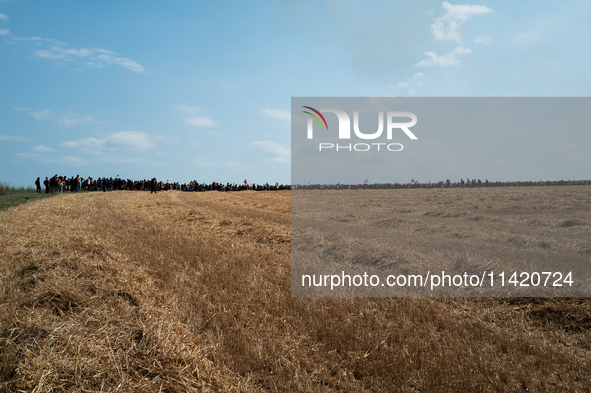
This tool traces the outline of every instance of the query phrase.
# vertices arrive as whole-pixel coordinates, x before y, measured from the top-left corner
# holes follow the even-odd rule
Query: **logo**
[[[301,111],[311,116],[307,122],[307,139],[313,139],[314,135],[313,128],[314,123],[313,118],[319,125],[321,130],[324,129],[322,121],[328,132],[328,125],[326,120],[321,112],[334,113],[337,117],[339,126],[338,129],[338,140],[344,140],[351,139],[351,123],[349,115],[343,110],[335,108],[321,108],[320,111],[308,106],[302,106],[311,111]],[[409,128],[413,127],[417,123],[417,119],[416,115],[410,112],[400,111],[386,111],[386,140],[392,140],[394,130],[401,130],[412,140],[418,139],[415,135]],[[373,145],[379,152],[381,147],[385,146],[388,151],[402,151],[403,145],[399,143],[370,143],[345,144],[341,145],[332,143],[319,143],[319,151],[334,149],[338,150],[359,151],[367,151],[372,150]],[[378,111],[378,128],[376,132],[370,133],[361,132],[359,125],[359,111],[353,111],[353,130],[356,137],[365,140],[376,140],[382,136],[384,129],[384,111]],[[406,118],[411,120],[406,122],[394,121],[402,118]]]

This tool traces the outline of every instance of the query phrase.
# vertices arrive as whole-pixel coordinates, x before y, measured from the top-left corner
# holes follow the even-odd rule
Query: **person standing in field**
[[[157,193],[156,188],[157,183],[156,178],[153,178],[150,183],[151,187],[151,193]]]
[[[35,180],[36,189],[36,193],[41,193],[40,181],[40,177],[37,177],[36,182]]]

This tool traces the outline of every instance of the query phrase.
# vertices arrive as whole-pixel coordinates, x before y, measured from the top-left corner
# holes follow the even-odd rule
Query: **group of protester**
[[[101,191],[105,192],[110,191],[124,190],[135,191],[148,191],[153,192],[169,190],[177,190],[194,192],[211,191],[240,191],[249,190],[262,191],[289,190],[291,186],[277,183],[270,185],[269,183],[261,184],[248,184],[245,179],[244,184],[228,183],[224,184],[219,182],[205,183],[200,183],[195,180],[188,183],[169,182],[157,181],[155,177],[150,180],[135,180],[107,177],[101,177],[94,179],[91,177],[83,178],[78,175],[69,178],[66,176],[60,176],[56,174],[50,178],[46,177],[42,183],[39,176],[35,182],[36,188],[36,192],[42,193],[41,184],[45,189],[45,193],[91,191]]]
[[[286,185],[277,183],[273,184],[248,184],[245,179],[244,184],[214,182],[210,183],[201,183],[195,180],[188,183],[169,182],[157,181],[155,177],[150,180],[135,180],[107,177],[94,179],[91,177],[83,178],[78,175],[70,177],[56,175],[46,178],[42,183],[39,176],[35,182],[37,192],[42,193],[41,185],[44,186],[46,194],[58,192],[98,191],[104,192],[122,190],[155,192],[169,190],[177,190],[189,192],[218,191],[242,191],[247,190],[266,191],[298,189],[394,189],[417,188],[461,188],[496,187],[543,186],[586,185],[591,185],[591,180],[530,181],[522,181],[506,182],[475,179],[469,179],[453,182],[449,179],[437,182],[421,183],[413,179],[410,183],[382,183],[368,184],[367,180],[363,184],[351,185],[340,184]]]

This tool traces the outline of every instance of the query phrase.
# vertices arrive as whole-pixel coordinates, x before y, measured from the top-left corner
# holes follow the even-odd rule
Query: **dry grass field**
[[[591,296],[591,187],[519,187],[450,189],[306,191],[293,192],[292,201],[292,238],[293,250],[292,271],[297,294],[324,296],[419,296],[545,296]],[[349,274],[376,273],[384,284],[388,275],[440,274],[444,271],[452,276],[466,272],[479,278],[485,273],[485,286],[436,287],[432,292],[429,285],[420,289],[395,286],[358,287],[352,286],[331,289],[323,286],[302,288],[301,274],[341,274],[342,270]],[[527,273],[516,277],[518,283],[530,284],[527,274],[535,272],[541,275],[541,284],[526,286],[508,284],[514,271]],[[559,272],[562,276],[545,277],[539,272]],[[574,284],[565,284],[564,280],[570,271]],[[496,285],[490,286],[490,272],[498,272],[494,276]],[[503,288],[499,272],[506,272]],[[563,287],[553,286],[555,282]]]
[[[92,193],[59,196],[16,206],[0,213],[0,391],[53,392],[112,391],[137,392],[236,391],[344,391],[455,392],[539,391],[582,392],[591,390],[591,304],[588,299],[556,298],[292,298],[290,290],[290,192],[184,193],[171,191],[154,194],[138,192]],[[400,203],[396,217],[383,219],[385,225],[432,237],[433,242],[455,239],[457,250],[437,257],[460,258],[467,243],[489,235],[503,245],[504,252],[529,250],[544,255],[564,255],[590,262],[589,209],[591,191],[587,186],[482,190],[391,190]],[[398,241],[397,249],[409,262],[443,252],[443,248],[422,246],[409,236]]]

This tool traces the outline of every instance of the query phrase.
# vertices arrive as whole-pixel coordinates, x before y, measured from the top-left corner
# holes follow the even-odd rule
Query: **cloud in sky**
[[[414,76],[410,79],[411,83],[413,81],[415,81],[423,77],[424,75],[424,73],[422,72],[418,72],[413,75]]]
[[[47,152],[51,152],[55,150],[52,148],[47,147],[42,145],[39,145],[32,149],[33,151],[43,153]]]
[[[110,134],[107,138],[100,139],[93,137],[72,141],[67,141],[61,144],[62,147],[89,150],[116,149],[139,150],[144,150],[152,147],[153,145],[149,135],[140,131],[123,131]]]
[[[489,45],[490,41],[490,37],[489,37],[485,35],[482,35],[475,38],[474,43],[477,43]]]
[[[291,120],[291,114],[289,111],[282,109],[266,109],[261,112],[261,113],[269,117],[286,121],[290,122]]]
[[[149,137],[146,133],[139,131],[122,131],[111,134],[108,139],[109,144],[118,148],[123,148],[133,150],[144,150],[149,148],[153,146],[153,144]]]
[[[472,53],[472,49],[465,47],[461,47],[457,46],[451,53],[444,55],[439,56],[432,52],[425,52],[425,55],[429,58],[423,60],[416,64],[416,66],[439,66],[443,67],[450,66],[461,66],[460,60],[455,56],[458,54],[468,54]]]
[[[47,156],[42,154],[36,153],[17,153],[16,156],[20,158],[29,159],[34,159],[42,162],[51,163],[56,163],[72,165],[77,166],[83,166],[87,164],[85,160],[78,157],[70,156],[57,157],[57,158]]]
[[[115,64],[132,71],[140,73],[146,71],[144,67],[137,63],[127,58],[116,57],[109,54],[104,54],[97,56],[100,61],[101,60],[108,64]]]
[[[192,163],[197,166],[208,167],[212,166],[212,164],[209,160],[202,158],[195,158],[191,159],[191,163]]]
[[[406,88],[411,86],[411,83],[416,81],[420,79],[424,76],[424,72],[417,72],[411,77],[407,79],[407,81],[398,82],[394,85],[388,85],[391,87],[402,88]]]
[[[34,112],[31,113],[31,116],[38,120],[44,119],[48,117],[50,113],[50,111],[49,109],[45,109],[41,111],[38,110]]]
[[[1,13],[0,14],[0,20],[4,21],[8,21],[9,20],[9,16],[5,14]]]
[[[203,109],[199,106],[182,106],[178,107],[179,110],[190,113],[196,113],[202,110]]]
[[[527,32],[529,33],[524,33],[517,36],[512,39],[513,42],[519,44],[526,44],[537,43],[539,39],[538,35],[531,32]]]
[[[186,124],[191,126],[202,127],[208,127],[206,128],[216,127],[217,125],[213,120],[207,117],[195,117],[197,118],[188,119],[186,120]]]
[[[272,141],[254,141],[250,145],[272,156],[272,161],[280,163],[290,163],[291,153],[289,149],[276,142]]]
[[[8,35],[10,33],[10,29],[0,29],[0,35]]]
[[[93,118],[89,115],[86,116],[81,118],[74,118],[64,117],[56,123],[59,126],[65,127],[69,127],[87,124],[95,122]]]
[[[16,37],[12,38],[13,40],[18,41],[34,41],[43,42],[56,41],[52,39],[48,39],[37,36],[32,36],[34,37]]]
[[[25,137],[18,136],[4,135],[0,135],[0,141],[17,142],[28,142],[33,141],[33,139]]]
[[[488,13],[493,12],[491,8],[481,5],[453,5],[445,1],[442,4],[442,8],[446,9],[446,14],[440,17],[436,18],[434,22],[431,26],[431,32],[436,40],[454,40],[459,42],[462,38],[458,28],[474,15],[482,15]]]
[[[49,49],[41,49],[34,52],[37,57],[51,60],[72,61],[84,61],[86,65],[101,68],[111,64],[117,65],[132,71],[140,73],[147,71],[144,67],[129,58],[117,57],[116,53],[105,49],[95,48],[90,49],[84,48],[79,49],[67,48],[56,44]],[[45,39],[38,37],[30,37],[28,40],[40,41]]]
[[[90,150],[95,149],[101,149],[105,146],[107,139],[99,139],[92,137],[89,138],[82,139],[75,141],[67,141],[61,144],[61,146],[69,148],[82,149],[86,149]]]

